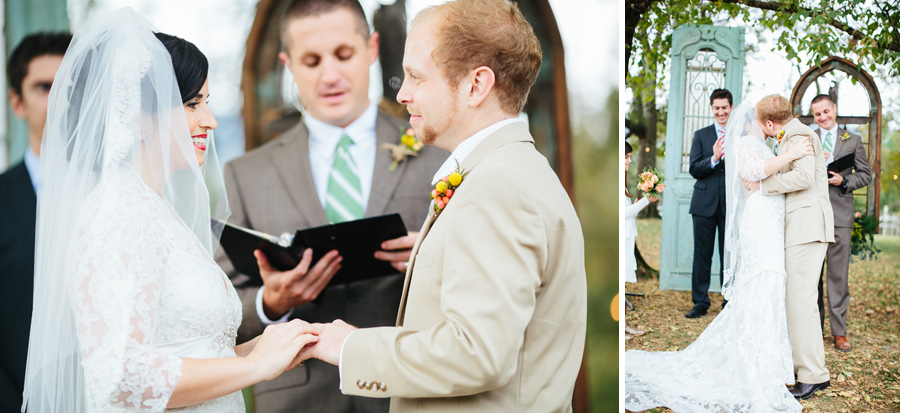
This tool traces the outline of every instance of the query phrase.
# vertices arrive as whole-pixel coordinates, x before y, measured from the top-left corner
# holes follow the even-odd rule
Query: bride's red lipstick
[[[200,134],[198,135],[193,135],[192,138],[192,142],[195,147],[203,151],[207,150],[206,144],[207,134]]]

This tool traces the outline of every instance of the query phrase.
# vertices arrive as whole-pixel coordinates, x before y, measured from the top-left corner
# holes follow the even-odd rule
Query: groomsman
[[[690,175],[698,180],[695,182],[689,211],[693,219],[694,251],[692,277],[692,299],[694,306],[684,315],[688,318],[697,318],[706,314],[710,304],[708,293],[710,282],[711,263],[716,239],[718,239],[720,268],[724,268],[723,257],[726,205],[724,145],[725,127],[734,104],[731,92],[725,89],[715,89],[710,96],[710,103],[715,120],[714,124],[698,130],[694,134],[690,155]],[[727,302],[722,302],[723,309]],[[723,280],[720,276],[720,287]]]
[[[0,176],[0,286],[0,324],[4,329],[3,338],[0,342],[0,412],[17,412],[21,409],[26,358],[31,320],[33,295],[36,204],[41,182],[41,166],[38,159],[46,116],[49,91],[71,39],[69,33],[40,33],[27,36],[16,46],[7,63],[10,107],[15,115],[27,122],[28,144],[24,160]]]
[[[279,137],[225,166],[232,223],[274,234],[341,221],[399,212],[408,230],[418,230],[427,215],[431,189],[430,178],[449,153],[429,146],[402,161],[396,170],[391,171],[392,153],[382,147],[385,143],[397,144],[410,124],[383,113],[369,98],[369,68],[378,56],[379,34],[370,31],[362,6],[355,0],[301,0],[292,2],[286,10],[281,32],[282,52],[279,57],[296,82],[305,119]],[[405,267],[416,233],[385,243],[377,256],[393,263],[399,272],[386,277],[325,288],[341,263],[335,251],[313,264],[309,253],[295,270],[274,272],[262,254],[257,257],[265,285],[252,285],[246,276],[237,273],[221,249],[216,259],[238,289],[244,307],[238,340],[243,341],[261,333],[266,325],[298,318],[311,322],[329,322],[338,317],[366,327],[393,325],[397,315]],[[387,412],[389,401],[342,395],[337,370],[317,360],[312,360],[274,380],[254,385],[256,412]],[[356,196],[344,197],[350,191]]]
[[[828,182],[829,195],[834,217],[834,233],[835,243],[828,246],[825,265],[818,281],[818,300],[820,319],[824,330],[824,320],[823,275],[826,275],[828,295],[827,299],[834,345],[837,350],[847,352],[852,349],[847,334],[846,318],[850,300],[848,281],[851,235],[854,217],[853,191],[869,184],[872,178],[865,148],[859,135],[852,134],[837,125],[837,107],[828,94],[817,95],[812,101],[811,111],[819,128],[817,132],[821,140],[828,164],[850,153],[855,153],[854,166],[838,172],[829,172]]]

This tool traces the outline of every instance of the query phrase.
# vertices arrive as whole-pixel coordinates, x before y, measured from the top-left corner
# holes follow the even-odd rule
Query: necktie
[[[349,151],[349,147],[353,145],[353,140],[345,133],[338,144],[328,181],[326,204],[326,215],[330,223],[336,223],[358,219],[363,217],[362,195],[360,181],[357,171],[357,167]]]
[[[722,155],[722,159],[724,159],[725,155],[725,140],[723,139],[722,143],[722,147],[721,147],[723,152]],[[720,130],[720,138],[724,138],[725,134],[725,130],[724,128]]]
[[[825,139],[823,143],[823,150],[826,152],[832,152],[833,147],[833,143],[831,137],[832,135],[830,131],[826,134],[826,135]]]

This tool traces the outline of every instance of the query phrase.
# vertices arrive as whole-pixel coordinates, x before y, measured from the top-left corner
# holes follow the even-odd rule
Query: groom
[[[777,151],[779,155],[787,152],[792,145],[807,139],[812,141],[815,155],[797,159],[763,181],[749,184],[751,190],[759,189],[763,195],[785,194],[785,269],[787,274],[786,287],[786,308],[792,348],[794,366],[798,381],[790,391],[796,398],[807,399],[817,391],[827,388],[830,384],[828,371],[825,366],[824,349],[818,311],[817,299],[819,272],[829,244],[834,242],[834,229],[832,209],[828,192],[828,178],[825,160],[818,137],[810,128],[793,118],[791,106],[787,99],[779,95],[770,95],[762,99],[756,106],[756,117],[766,136],[776,137],[778,141]]]
[[[339,366],[343,393],[373,397],[391,397],[391,411],[518,412],[570,412],[574,385],[583,353],[586,322],[586,294],[583,235],[572,202],[545,158],[537,152],[525,122],[517,118],[540,68],[541,52],[538,40],[518,8],[507,0],[459,0],[426,9],[415,18],[407,39],[403,64],[406,75],[397,99],[409,109],[412,125],[423,142],[452,151],[450,159],[437,171],[435,182],[459,169],[468,172],[449,200],[439,213],[432,207],[413,248],[396,327],[357,329],[339,320],[320,326],[319,343],[301,352],[300,358],[315,357]]]

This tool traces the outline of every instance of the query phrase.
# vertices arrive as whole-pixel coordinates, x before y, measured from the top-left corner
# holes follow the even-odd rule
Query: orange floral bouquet
[[[436,214],[438,214],[447,206],[455,191],[469,172],[460,169],[458,162],[456,170],[449,175],[444,177],[436,183],[435,187],[431,192],[431,197],[433,201],[433,207]]]
[[[664,191],[665,187],[663,174],[654,168],[646,168],[639,176],[638,188],[643,192],[648,195],[659,198],[661,193]]]

